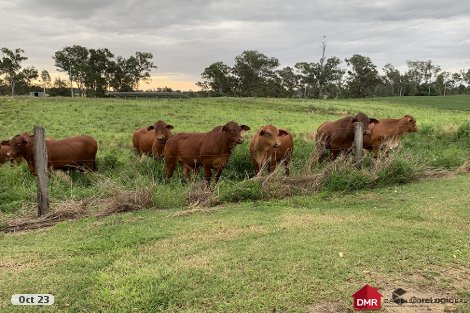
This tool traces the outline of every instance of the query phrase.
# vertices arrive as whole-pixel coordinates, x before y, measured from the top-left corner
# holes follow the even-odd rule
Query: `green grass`
[[[62,223],[47,229],[15,234],[0,234],[0,312],[27,312],[29,308],[13,308],[9,303],[11,295],[17,293],[53,293],[56,300],[53,311],[71,312],[267,312],[276,308],[277,312],[307,312],[309,307],[324,303],[352,310],[351,294],[367,283],[384,290],[399,288],[424,290],[427,296],[439,297],[448,294],[469,300],[470,248],[468,240],[470,213],[470,180],[467,174],[451,178],[352,193],[321,193],[316,196],[293,197],[277,201],[260,201],[229,205],[211,212],[177,216],[179,209],[126,213],[99,219],[94,218]],[[461,313],[470,311],[469,305],[460,308]]]
[[[237,181],[253,176],[254,172],[248,152],[248,138],[262,125],[272,124],[289,129],[295,135],[295,149],[291,167],[293,175],[304,174],[306,164],[314,148],[314,142],[305,140],[306,134],[313,134],[322,122],[340,118],[342,114],[354,114],[359,111],[363,111],[376,118],[395,117],[411,114],[416,117],[421,132],[405,136],[403,143],[402,155],[407,167],[418,164],[422,168],[441,168],[453,170],[470,157],[470,115],[469,111],[470,97],[464,96],[448,97],[404,97],[352,100],[335,100],[321,101],[317,100],[248,98],[207,98],[183,100],[167,100],[145,99],[134,100],[61,98],[0,98],[0,138],[7,138],[28,130],[39,124],[45,126],[47,135],[57,138],[81,134],[93,135],[99,143],[98,166],[100,175],[130,189],[163,182],[164,166],[149,159],[141,161],[133,154],[130,142],[133,131],[138,127],[148,125],[161,118],[175,126],[174,132],[189,131],[205,131],[231,120],[251,126],[246,142],[235,149],[227,168],[222,175],[222,180]],[[25,164],[13,169],[6,166],[0,167],[0,211],[5,217],[14,216],[35,201],[35,190],[34,179]],[[71,180],[53,176],[50,188],[51,197],[56,201],[86,198],[102,192],[88,174],[71,173]],[[180,182],[181,174],[179,170],[171,185],[177,192],[166,197],[164,207],[187,202],[185,198],[187,187]],[[349,177],[339,177],[343,181],[349,182]],[[410,162],[411,158],[420,162]],[[365,164],[371,164],[370,158]]]
[[[0,233],[0,312],[30,311],[10,305],[11,295],[17,293],[53,293],[56,298],[56,306],[37,311],[84,312],[253,312],[315,312],[318,304],[341,311],[352,309],[351,294],[367,283],[387,292],[396,288],[426,291],[426,295],[436,297],[449,294],[470,300],[469,287],[470,250],[468,235],[470,228],[470,179],[467,175],[416,182],[417,173],[427,169],[454,170],[470,158],[470,97],[451,97],[411,97],[329,101],[276,99],[226,98],[175,100],[149,100],[0,98],[0,138],[6,138],[31,129],[36,123],[45,126],[47,135],[59,138],[80,134],[92,134],[99,142],[98,176],[87,173],[53,174],[50,181],[50,193],[54,204],[112,193],[103,182],[107,180],[130,191],[153,187],[153,208],[158,209],[60,223],[50,228],[14,234]],[[133,129],[162,119],[175,126],[175,131],[205,131],[230,120],[249,125],[253,132],[262,125],[272,124],[292,130],[295,137],[295,151],[292,163],[292,179],[301,178],[315,143],[304,139],[306,134],[314,132],[321,123],[363,110],[375,118],[396,117],[411,114],[417,119],[420,132],[405,136],[401,150],[375,168],[370,155],[364,161],[364,168],[357,172],[349,163],[316,165],[312,170],[316,175],[329,167],[333,168],[324,182],[323,189],[311,194],[300,183],[287,193],[282,180],[266,183],[247,179],[253,172],[246,142],[235,149],[220,184],[214,187],[217,203],[223,204],[213,209],[186,211],[198,184],[182,182],[180,171],[170,184],[163,184],[164,165],[149,159],[140,160],[131,152],[130,143]],[[35,179],[24,164],[18,167],[0,166],[0,221],[30,213],[36,196]],[[300,195],[282,199],[266,192],[266,186],[273,186],[273,193]],[[459,306],[460,312],[470,312],[470,306]]]

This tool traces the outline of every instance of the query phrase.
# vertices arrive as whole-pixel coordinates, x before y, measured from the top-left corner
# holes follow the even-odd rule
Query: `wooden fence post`
[[[355,167],[359,169],[361,168],[362,159],[363,141],[363,123],[361,122],[355,122],[354,125],[354,131],[355,129],[354,138],[354,147],[355,163]]]
[[[49,208],[48,187],[48,170],[47,166],[48,160],[48,155],[45,138],[45,129],[40,126],[34,126],[34,152],[35,168],[37,175],[37,193],[38,213],[38,217],[39,217],[47,212]]]

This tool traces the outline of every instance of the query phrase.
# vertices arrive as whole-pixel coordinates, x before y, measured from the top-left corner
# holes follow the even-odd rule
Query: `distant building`
[[[46,97],[47,95],[47,93],[43,92],[31,92],[30,91],[29,96],[34,97]]]

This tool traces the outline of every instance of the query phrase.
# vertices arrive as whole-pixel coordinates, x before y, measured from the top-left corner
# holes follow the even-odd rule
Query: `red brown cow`
[[[13,158],[12,155],[12,150],[10,144],[10,140],[5,140],[0,143],[0,165],[9,161],[11,166],[15,165],[19,165],[22,161],[22,157],[17,157]],[[31,137],[33,133],[29,132],[25,132],[20,135]],[[46,137],[46,140],[54,140],[54,138],[48,137]]]
[[[379,120],[379,123],[370,127],[370,133],[364,136],[363,147],[368,150],[374,152],[374,158],[378,159],[380,148],[386,146],[388,150],[392,149],[398,146],[401,137],[410,132],[417,132],[416,119],[410,115],[406,115],[399,119],[388,118]]]
[[[152,153],[152,154],[155,159],[163,157],[164,146],[166,142],[172,135],[171,131],[174,127],[168,124],[163,121],[159,120],[153,125],[149,126],[146,128],[139,128],[134,132],[132,140],[134,148],[140,155]]]
[[[9,140],[5,140],[7,141],[2,141],[0,145],[0,164],[2,164],[10,161],[12,165],[15,161],[17,163],[21,162],[21,158],[14,161],[13,159],[11,159],[10,155],[12,151],[10,145]]]
[[[348,116],[333,122],[329,121],[324,123],[318,128],[316,136],[316,144],[319,161],[323,161],[323,153],[326,148],[331,153],[330,158],[335,160],[340,154],[349,152],[354,141],[354,122],[363,122],[364,135],[369,133],[369,124],[376,124],[380,122],[374,118],[370,118],[364,113],[360,112],[355,116]]]
[[[240,125],[236,122],[231,121],[223,126],[219,126],[208,132],[202,133],[181,133],[177,134],[168,140],[165,146],[164,155],[166,166],[166,177],[168,181],[171,178],[178,162],[183,166],[183,172],[186,178],[189,178],[190,171],[197,172],[202,165],[207,185],[209,186],[212,175],[212,169],[216,170],[215,180],[218,181],[222,172],[226,165],[232,150],[238,144],[243,143],[242,131],[247,131],[251,128],[245,125]]]
[[[96,170],[96,155],[98,146],[96,140],[92,137],[84,135],[82,136],[69,137],[61,140],[50,140],[46,141],[46,145],[48,154],[48,168],[59,169],[77,168],[82,169]],[[12,151],[12,157],[21,157],[25,159],[28,164],[30,171],[34,174],[36,174],[33,153],[33,140],[31,136],[18,135],[10,140],[10,144]]]
[[[290,133],[283,129],[279,129],[271,125],[261,127],[251,138],[249,149],[256,173],[259,173],[263,166],[266,164],[269,172],[273,172],[277,165],[282,162],[284,163],[286,176],[289,176],[289,163],[293,150],[293,139]]]

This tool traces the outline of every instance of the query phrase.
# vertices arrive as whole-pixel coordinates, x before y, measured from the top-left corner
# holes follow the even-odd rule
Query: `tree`
[[[339,90],[337,90],[339,87],[336,82],[341,82],[343,76],[346,70],[341,69],[339,66],[341,63],[340,59],[336,57],[329,57],[324,65],[321,65],[321,69],[318,75],[319,88],[319,92],[321,91],[321,94],[319,93],[319,98],[322,98],[325,91],[331,94],[338,94]]]
[[[111,79],[110,84],[113,89],[119,91],[130,91],[138,89],[139,83],[142,80],[146,81],[150,79],[150,70],[158,67],[150,60],[154,57],[151,53],[141,52],[136,52],[135,56],[132,56],[127,59],[118,55],[115,61],[110,63],[110,71]]]
[[[51,88],[50,88],[49,92],[51,96],[61,96],[65,97],[69,95],[69,93],[66,80],[63,80],[59,77],[57,77],[54,81]]]
[[[201,76],[204,80],[203,82],[199,82],[196,84],[204,90],[211,90],[219,95],[231,95],[234,87],[234,78],[231,74],[231,68],[227,65],[220,61],[212,64],[206,68],[204,70]]]
[[[336,94],[339,92],[337,82],[340,81],[345,71],[339,68],[341,62],[339,58],[335,57],[331,57],[326,60],[323,60],[318,63],[313,63],[301,62],[296,64],[295,67],[300,73],[300,82],[304,87],[304,97],[306,97],[310,94],[317,98],[323,97],[324,93],[332,94]]]
[[[269,88],[276,82],[276,76],[275,69],[279,66],[279,62],[277,58],[270,58],[260,52],[252,50],[247,50],[235,58],[235,64],[233,68],[233,72],[237,77],[237,83],[238,93],[243,96],[272,96],[273,94]]]
[[[446,93],[449,88],[449,84],[450,85],[452,89],[452,85],[453,83],[451,77],[451,73],[446,71],[444,71],[440,73],[436,79],[436,80],[435,84],[437,88],[443,96],[446,96]]]
[[[5,80],[9,82],[12,97],[15,93],[15,87],[18,82],[24,79],[35,78],[30,76],[34,74],[32,70],[33,68],[31,67],[21,70],[22,68],[21,63],[26,60],[28,60],[28,57],[23,56],[24,50],[20,48],[18,48],[13,51],[5,47],[1,49],[3,55],[0,61],[0,75],[5,75]]]
[[[462,81],[463,81],[468,85],[466,86],[470,87],[470,69],[466,70],[468,71],[462,70],[461,73]]]
[[[390,86],[391,90],[391,94],[392,96],[397,95],[402,96],[403,94],[403,88],[402,84],[403,78],[399,70],[395,68],[392,64],[389,63],[384,66],[383,71],[385,74],[385,82]]]
[[[86,87],[93,91],[93,96],[104,96],[105,91],[107,90],[109,86],[111,81],[113,62],[114,55],[106,48],[104,49],[90,49],[85,69],[84,83]]]
[[[315,65],[314,63],[302,62],[298,62],[300,63],[296,63],[294,67],[296,68],[299,73],[299,84],[303,86],[303,96],[304,98],[308,97],[309,93],[309,91],[314,89],[318,84],[318,82],[315,69]]]
[[[150,71],[158,67],[152,62],[153,54],[148,52],[142,52],[136,51],[135,56],[131,56],[128,60],[129,67],[131,71],[131,73],[133,80],[133,87],[137,90],[139,86],[139,83],[141,80],[146,82],[150,80]]]
[[[22,71],[20,79],[28,86],[32,85],[31,84],[31,81],[39,77],[38,72],[38,71],[35,67],[31,66],[28,66]]]
[[[431,88],[435,81],[438,75],[441,70],[440,66],[436,65],[433,65],[431,60],[423,61],[418,60],[414,61],[407,60],[407,64],[409,68],[408,75],[415,85],[418,92],[421,86],[427,89],[429,95],[431,95]]]
[[[82,90],[84,79],[86,75],[89,52],[87,48],[79,45],[72,46],[68,46],[59,51],[56,51],[53,57],[55,64],[59,71],[67,73],[69,77],[72,97],[73,97],[73,81],[77,84],[79,91],[80,97],[83,93]]]
[[[288,97],[293,97],[297,88],[299,87],[299,76],[295,73],[293,68],[292,68],[288,66],[276,72],[279,76],[281,81],[280,84],[283,89],[283,95],[287,96]]]
[[[49,72],[47,70],[43,70],[40,75],[41,81],[43,85],[43,89],[44,93],[46,92],[46,88],[49,83],[50,85],[51,79]]]
[[[358,54],[354,54],[350,59],[345,59],[346,64],[351,67],[351,70],[348,70],[349,77],[347,83],[349,92],[351,96],[356,97],[364,97],[372,95],[375,89],[381,82],[376,67],[373,63],[370,58]]]

